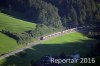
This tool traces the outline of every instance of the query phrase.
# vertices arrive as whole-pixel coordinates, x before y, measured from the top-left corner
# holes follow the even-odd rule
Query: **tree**
[[[41,24],[44,24],[48,26],[51,26],[55,28],[58,28],[58,29],[63,29],[63,26],[59,16],[60,17],[58,13],[58,9],[50,4],[48,4],[44,2],[44,3],[42,3],[42,7],[45,7],[43,9],[40,9],[40,11],[39,11],[40,13],[39,13],[39,20],[41,22]],[[46,4],[46,6],[44,4]],[[47,6],[49,6],[47,7]],[[48,7],[50,7],[48,8]]]
[[[84,9],[81,9],[80,12],[79,20],[82,25],[86,22],[84,22],[86,19],[86,13]]]
[[[73,7],[72,5],[70,15],[72,20],[75,24],[77,26],[78,25],[77,14],[74,8]]]
[[[65,28],[68,27],[68,20],[66,16],[65,15],[62,19],[62,23]]]
[[[48,27],[43,24],[39,24],[37,25],[35,30],[33,30],[32,35],[33,37],[38,38],[38,37],[48,35],[46,34],[51,33]]]

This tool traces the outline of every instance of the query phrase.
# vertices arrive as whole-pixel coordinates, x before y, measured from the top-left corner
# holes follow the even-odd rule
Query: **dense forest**
[[[22,44],[26,42],[26,40],[30,40],[33,37],[38,38],[38,37],[46,35],[54,32],[61,31],[65,29],[79,26],[86,25],[91,25],[89,24],[99,26],[100,24],[100,1],[98,0],[0,0],[0,12],[3,13],[13,16],[13,17],[28,21],[38,24],[37,25],[35,30],[26,31],[23,33],[15,33],[8,31],[6,31],[2,30],[1,32],[15,39],[20,43],[22,43]]]

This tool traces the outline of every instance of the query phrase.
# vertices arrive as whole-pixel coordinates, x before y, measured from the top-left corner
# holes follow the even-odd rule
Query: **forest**
[[[0,12],[3,13],[10,15],[13,17],[34,23],[36,24],[36,28],[31,30],[29,30],[22,32],[15,32],[1,29],[0,31],[5,34],[11,37],[12,38],[13,38],[20,44],[26,43],[31,41],[29,40],[33,37],[37,39],[38,38],[41,36],[43,36],[56,32],[61,31],[66,29],[80,26],[85,25],[89,25],[100,26],[100,1],[98,0],[0,0]]]

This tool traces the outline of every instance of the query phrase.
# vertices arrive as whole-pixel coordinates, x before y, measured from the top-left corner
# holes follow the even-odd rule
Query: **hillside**
[[[5,0],[0,0],[0,12],[3,13],[8,14],[16,18],[18,18],[24,20],[29,21],[33,23],[36,23],[37,25],[35,30],[30,32],[32,37],[39,38],[41,36],[45,36],[45,35],[59,31],[61,31],[65,29],[81,26],[87,25],[100,26],[100,5],[99,7],[100,1],[98,0],[58,0],[60,1],[56,0],[9,0],[11,1]]]
[[[7,31],[19,33],[19,32],[23,32],[35,29],[36,25],[35,23],[32,23],[18,19],[12,17],[8,15],[1,13],[0,14],[0,31],[4,30]]]
[[[80,54],[81,57],[87,57],[85,56],[90,55],[91,50],[92,49],[88,47],[91,43],[92,45],[90,46],[92,46],[98,42],[97,40],[92,39],[85,36],[80,33],[76,32],[76,33],[67,34],[59,37],[53,38],[49,40],[42,42],[42,43],[32,47],[31,49],[26,49],[25,51],[18,53],[15,55],[9,57],[5,59],[0,60],[0,62],[1,66],[13,65],[18,66],[29,66],[31,65],[29,64],[33,64],[31,66],[34,66],[35,63],[37,66],[43,65],[44,66],[44,65],[39,62],[41,62],[41,58],[47,56],[45,55],[49,55],[55,57],[61,57],[64,52],[65,55],[63,56],[70,56],[74,53],[76,53]],[[64,66],[64,65],[60,65],[60,66]],[[65,66],[67,65],[69,64],[64,64],[66,65]],[[48,66],[47,64],[46,66]]]
[[[9,15],[8,15],[1,13],[0,14],[0,55],[7,53],[21,47],[23,45],[17,45],[20,44],[24,44],[26,40],[26,44],[28,41],[27,40],[29,39],[24,40],[22,40],[26,38],[24,37],[29,38],[30,38],[30,42],[31,41],[31,37],[26,36],[29,34],[25,32],[33,30],[36,28],[36,24],[34,23],[32,23],[18,19],[14,18]],[[23,37],[22,39],[21,41],[21,37]],[[21,43],[22,42],[24,43]]]
[[[63,26],[65,28],[76,26],[88,24],[92,24],[95,25],[99,23],[100,21],[100,5],[99,7],[100,1],[98,0],[58,0],[60,1],[56,0],[15,0],[17,1],[12,0],[8,1],[9,0],[1,0],[0,3],[0,11],[4,13],[6,13],[18,18],[33,22],[37,23],[41,23],[46,25],[49,26],[56,27],[58,28]]]
[[[13,39],[4,34],[0,33],[0,55],[2,55],[6,53],[10,52],[21,47],[21,45],[18,45],[16,41],[16,40]]]
[[[29,22],[18,19],[14,18],[9,15],[5,15],[7,14],[0,13],[0,33],[1,31],[4,35],[5,34],[10,37],[16,40],[18,44],[25,44],[31,41],[31,37],[32,37],[29,32],[30,32],[36,28],[36,24],[34,23]]]
[[[44,44],[58,44],[67,43],[72,42],[70,43],[75,42],[82,42],[80,41],[84,39],[85,40],[93,40],[89,38],[80,33],[72,33],[67,35],[66,35],[55,38],[44,42]]]
[[[0,66],[64,66],[62,63],[61,65],[55,64],[47,64],[49,63],[44,64],[46,60],[46,62],[47,62],[51,62],[50,61],[51,56],[57,58],[73,58],[73,59],[80,55],[80,57],[92,58],[93,57],[97,58],[100,57],[100,0],[0,0],[0,55],[4,55],[2,56],[6,59],[0,59]],[[9,57],[5,58],[4,54],[10,52],[13,51],[17,54],[12,56],[10,55]],[[30,46],[33,48],[26,49],[23,51],[22,51],[23,47],[25,48]],[[17,52],[13,50],[19,49],[17,50],[20,51],[20,47],[22,52],[18,52]],[[73,31],[74,28],[76,33],[69,33],[69,32]],[[67,66],[74,66],[74,64],[70,65],[69,63]],[[49,55],[49,61],[48,60],[48,58],[41,58],[44,57],[48,57]],[[44,38],[49,38],[45,40]],[[65,36],[64,32],[65,33],[67,34]],[[66,32],[68,31],[68,33],[68,35]],[[68,29],[72,29],[70,30],[68,30]],[[59,33],[59,35],[56,34]],[[36,44],[39,43],[41,44]],[[7,54],[8,55],[11,53]],[[61,33],[61,37],[60,35]],[[42,65],[41,63],[42,61]]]

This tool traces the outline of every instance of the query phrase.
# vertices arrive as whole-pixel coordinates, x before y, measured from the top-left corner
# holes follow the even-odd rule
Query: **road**
[[[36,42],[28,43],[29,44],[24,47],[16,50],[15,50],[4,55],[0,56],[0,59],[3,59],[11,56],[16,54],[17,53],[24,51],[26,49],[30,48],[34,46],[42,43],[43,42],[53,38],[61,36],[66,34],[73,33],[75,32],[85,30],[83,29],[78,29],[80,30],[75,31],[77,30],[70,31],[63,34],[62,34],[55,36],[49,38],[45,40],[37,40]],[[69,29],[68,28],[68,30],[69,30]]]

